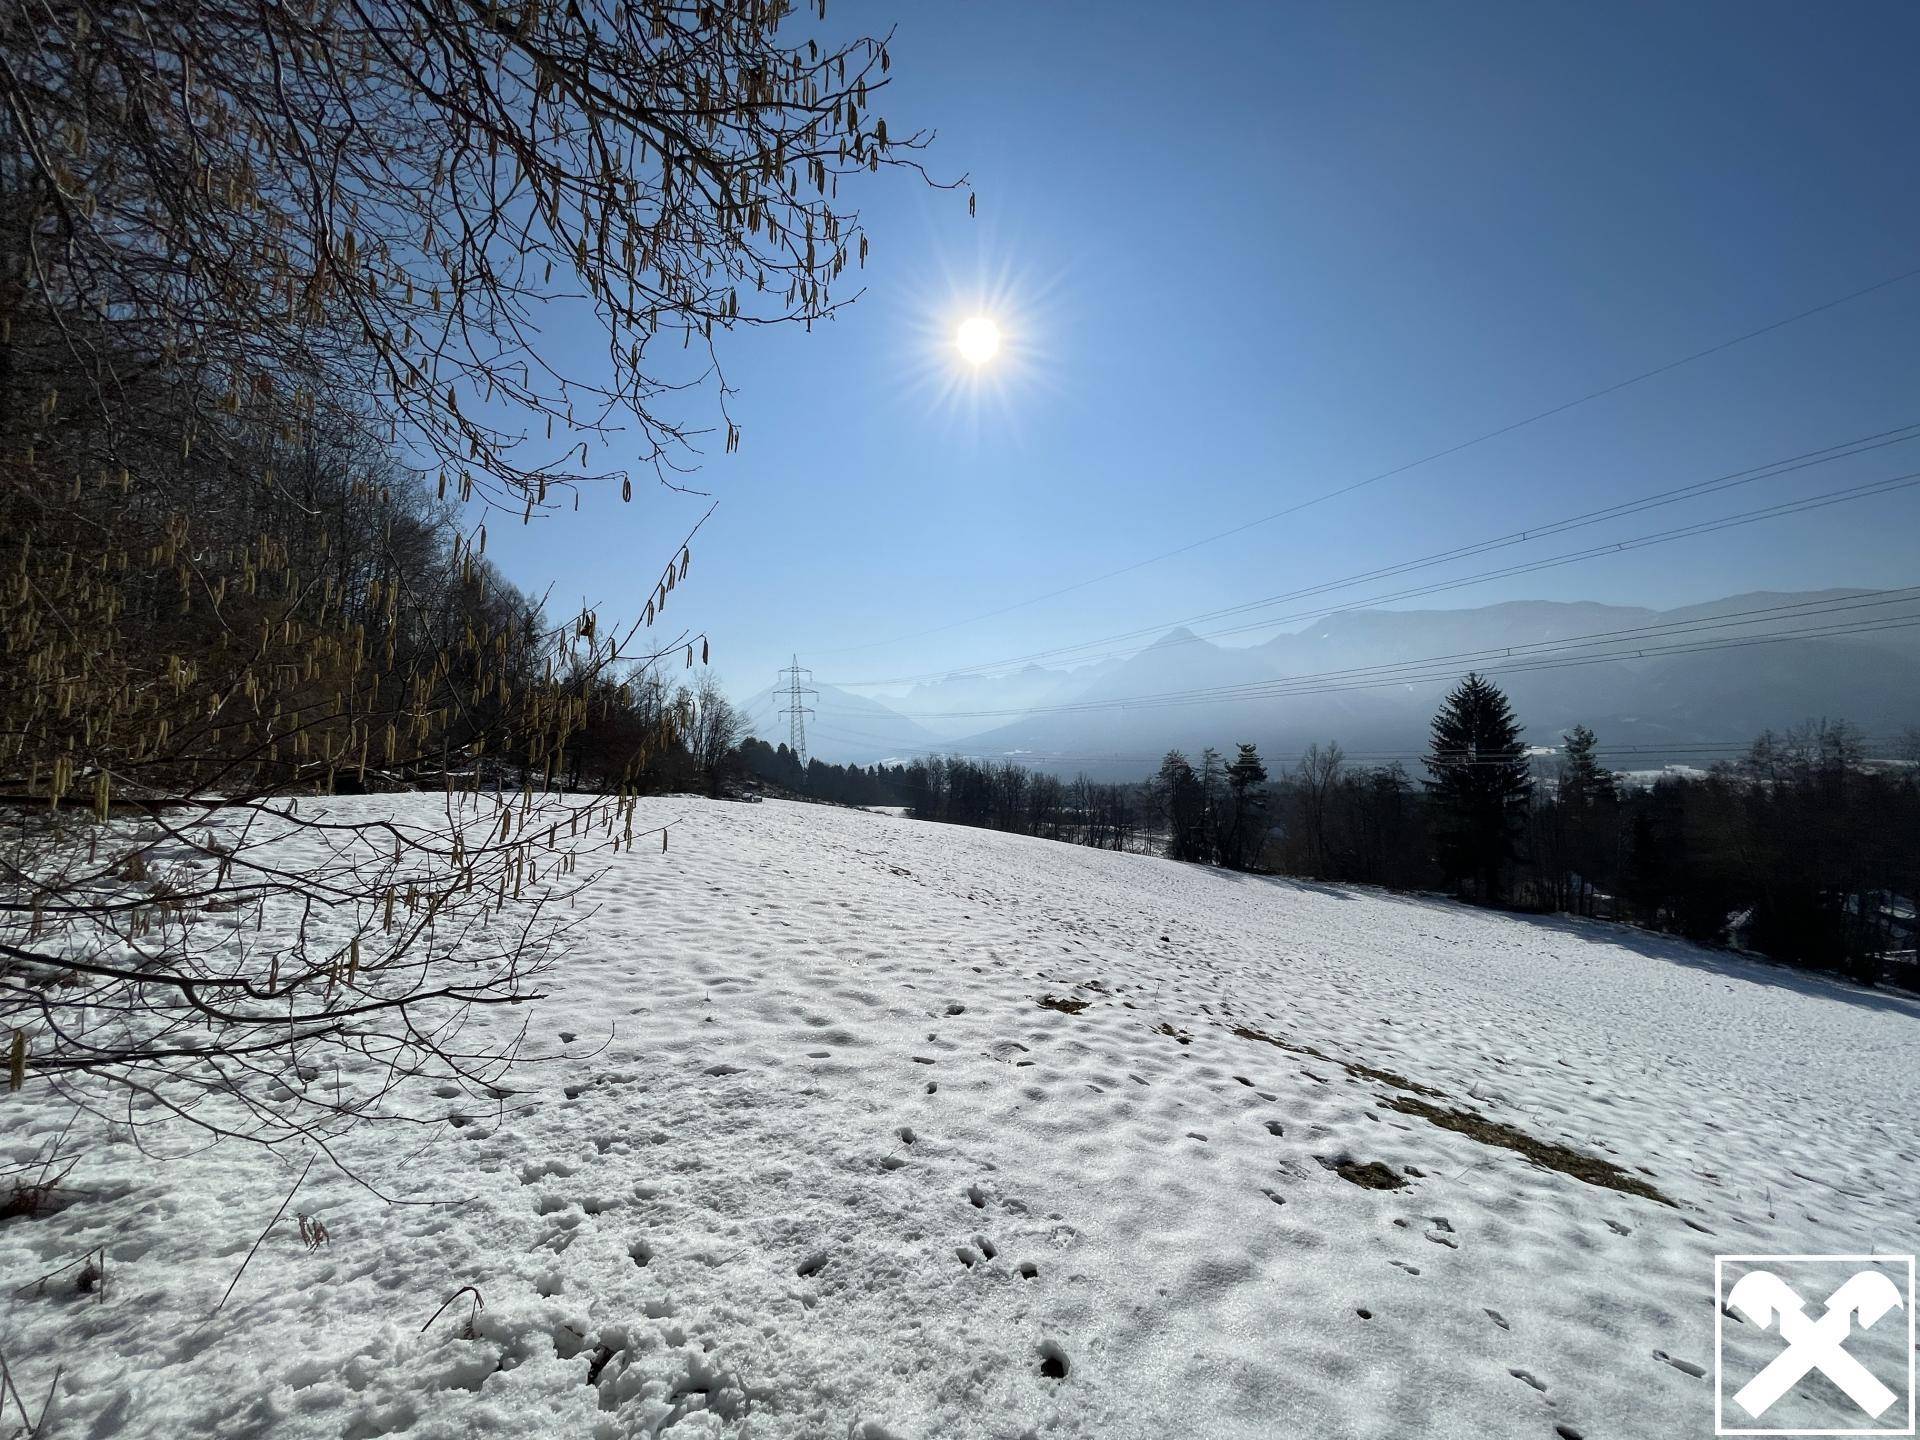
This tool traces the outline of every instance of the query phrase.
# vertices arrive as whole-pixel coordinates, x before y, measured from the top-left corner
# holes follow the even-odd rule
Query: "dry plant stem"
[[[279,1222],[315,1162],[310,1157],[270,1222],[253,1244],[226,1290],[208,1318],[219,1313],[244,1274],[245,1269],[267,1236]]]
[[[472,1338],[474,1322],[478,1309],[484,1308],[484,1300],[477,1288],[469,1285],[461,1287],[443,1301],[426,1323],[422,1326],[420,1333],[424,1334],[446,1309],[451,1304],[463,1294],[472,1294],[474,1303],[466,1329],[467,1338]]]
[[[0,1382],[4,1382],[5,1395],[0,1395],[0,1406],[4,1405],[5,1396],[10,1394],[20,1415],[24,1434],[31,1436],[34,1429],[33,1423],[27,1411],[19,1391],[6,1364],[4,1352],[0,1352]]]

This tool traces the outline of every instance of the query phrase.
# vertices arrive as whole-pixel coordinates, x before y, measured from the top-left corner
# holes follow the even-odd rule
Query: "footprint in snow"
[[[1042,1342],[1039,1348],[1040,1358],[1039,1373],[1046,1379],[1065,1380],[1070,1372],[1070,1363],[1065,1352],[1056,1342],[1049,1340]]]
[[[1504,1330],[1511,1330],[1510,1324],[1499,1311],[1489,1308],[1483,1312],[1498,1326]]]
[[[1510,1368],[1508,1372],[1512,1377],[1520,1380],[1538,1392],[1544,1393],[1548,1387],[1543,1382],[1526,1370],[1519,1368]]]

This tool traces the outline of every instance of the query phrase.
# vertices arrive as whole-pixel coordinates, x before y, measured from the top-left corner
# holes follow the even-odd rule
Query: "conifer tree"
[[[1178,751],[1169,751],[1163,760],[1154,782],[1155,796],[1168,825],[1168,857],[1178,860],[1204,860],[1204,792],[1201,782],[1187,758]]]
[[[1258,841],[1264,838],[1265,786],[1269,774],[1254,744],[1242,742],[1237,745],[1238,755],[1225,772],[1232,803],[1226,863],[1235,868],[1243,868],[1258,855]]]
[[[1595,755],[1597,739],[1593,731],[1583,724],[1576,724],[1564,737],[1565,749],[1559,784],[1559,799],[1571,809],[1584,811],[1617,801],[1617,779],[1614,773],[1600,764]]]
[[[1591,728],[1576,724],[1564,737],[1565,747],[1553,804],[1548,808],[1546,832],[1538,859],[1548,859],[1558,906],[1589,914],[1596,886],[1610,884],[1618,867],[1619,778],[1596,759],[1597,740]]]
[[[1487,903],[1497,903],[1504,895],[1507,866],[1516,856],[1532,791],[1531,776],[1519,725],[1503,692],[1476,673],[1471,673],[1446,698],[1432,722],[1429,753],[1424,762],[1431,777],[1425,783],[1433,805],[1437,863],[1452,884],[1464,893],[1470,891]]]

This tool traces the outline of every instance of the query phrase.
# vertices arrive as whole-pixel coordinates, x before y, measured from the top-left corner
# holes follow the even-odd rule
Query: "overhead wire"
[[[1498,566],[1441,581],[1244,622],[1162,642],[1167,645],[1184,645],[1326,617],[1331,614],[1440,593],[1571,564],[1897,492],[1920,484],[1918,470],[1596,545],[1514,565]],[[1095,646],[1123,641],[1350,587],[1370,579],[1408,573],[1674,502],[1675,491],[1659,495],[1499,537],[1264,598],[1048,650],[1031,652],[964,669],[926,672],[916,675],[828,682],[844,690],[977,677],[984,672],[1043,661],[1079,666],[1138,652],[1138,648],[1081,655]],[[1920,425],[1908,425],[1857,449],[1828,448],[1838,453],[1785,468],[1756,467],[1766,473],[1741,472],[1684,489],[1696,494],[1715,493],[1700,487],[1730,488],[1920,438]]]
[[[1686,355],[1437,450],[1211,534],[1080,581],[952,621],[883,640],[832,648],[815,647],[811,652],[815,656],[846,654],[924,638],[1060,597],[1139,570],[1270,523],[1528,427],[1896,285],[1920,275],[1919,265]]]
[[[1920,586],[1859,596],[1826,597],[1594,632],[1552,640],[1482,648],[1372,665],[1255,680],[1227,685],[1179,689],[1136,696],[1087,699],[1023,708],[919,712],[918,719],[994,719],[1262,698],[1416,682],[1430,677],[1416,673],[1443,666],[1443,674],[1484,667],[1506,674],[1597,661],[1641,658],[1719,648],[1903,628],[1920,623],[1920,614],[1855,621],[1836,627],[1804,627],[1772,635],[1733,637],[1712,643],[1649,645],[1646,639],[1666,634],[1685,635],[1758,622],[1760,617],[1812,617],[1920,602]],[[1605,644],[1622,647],[1619,654],[1574,657],[1556,665],[1530,663]]]

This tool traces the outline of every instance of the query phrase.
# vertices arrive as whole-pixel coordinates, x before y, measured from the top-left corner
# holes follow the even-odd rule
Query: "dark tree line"
[[[1424,783],[1417,786],[1401,766],[1349,768],[1337,745],[1317,747],[1273,791],[1279,824],[1266,846],[1266,862],[1280,873],[1412,889],[1444,889],[1476,902],[1621,919],[1707,943],[1732,942],[1784,961],[1876,979],[1888,954],[1914,948],[1912,901],[1920,889],[1920,765],[1869,765],[1858,732],[1844,722],[1812,721],[1783,735],[1762,734],[1743,757],[1700,774],[1667,773],[1650,785],[1629,785],[1599,762],[1597,736],[1583,725],[1572,728],[1551,768],[1529,756],[1505,696],[1478,676],[1469,676],[1435,715]]]
[[[1142,814],[1136,787],[1095,782],[1083,774],[1069,780],[1008,761],[991,764],[957,756],[914,760],[899,771],[908,812],[915,818],[986,828],[1116,850],[1131,849],[1140,830]]]
[[[1744,758],[1701,777],[1670,777],[1590,814],[1578,854],[1627,915],[1702,940],[1718,939],[1733,915],[1734,938],[1766,955],[1877,979],[1881,955],[1914,948],[1913,902],[1920,893],[1920,767],[1866,767],[1857,730],[1843,723],[1820,721],[1758,738]]]
[[[1575,725],[1552,760],[1532,753],[1506,695],[1480,675],[1468,675],[1434,716],[1420,780],[1401,764],[1355,766],[1337,743],[1313,744],[1287,772],[1272,777],[1254,746],[1242,743],[1231,761],[1210,747],[1195,762],[1173,750],[1145,784],[1101,784],[960,758],[917,762],[896,773],[913,816],[1120,849],[1153,842],[1171,859],[1408,890],[1444,890],[1470,902],[1625,920],[1707,943],[1734,943],[1783,961],[1877,979],[1893,954],[1915,950],[1914,898],[1920,895],[1920,731],[1910,732],[1905,764],[1869,764],[1853,726],[1825,720],[1758,737],[1744,757],[1701,774],[1671,773],[1646,786],[1630,784],[1604,766],[1595,732]]]
[[[1244,870],[1257,862],[1266,842],[1268,827],[1267,771],[1253,744],[1241,743],[1235,760],[1228,764],[1214,748],[1204,750],[1197,770],[1180,751],[1169,751],[1149,787],[1154,810],[1166,827],[1168,857]]]
[[[787,743],[774,745],[753,736],[741,741],[734,756],[734,774],[742,778],[751,777],[778,794],[856,807],[906,805],[908,792],[905,767],[878,765],[867,766],[831,764],[811,756],[804,767]]]

